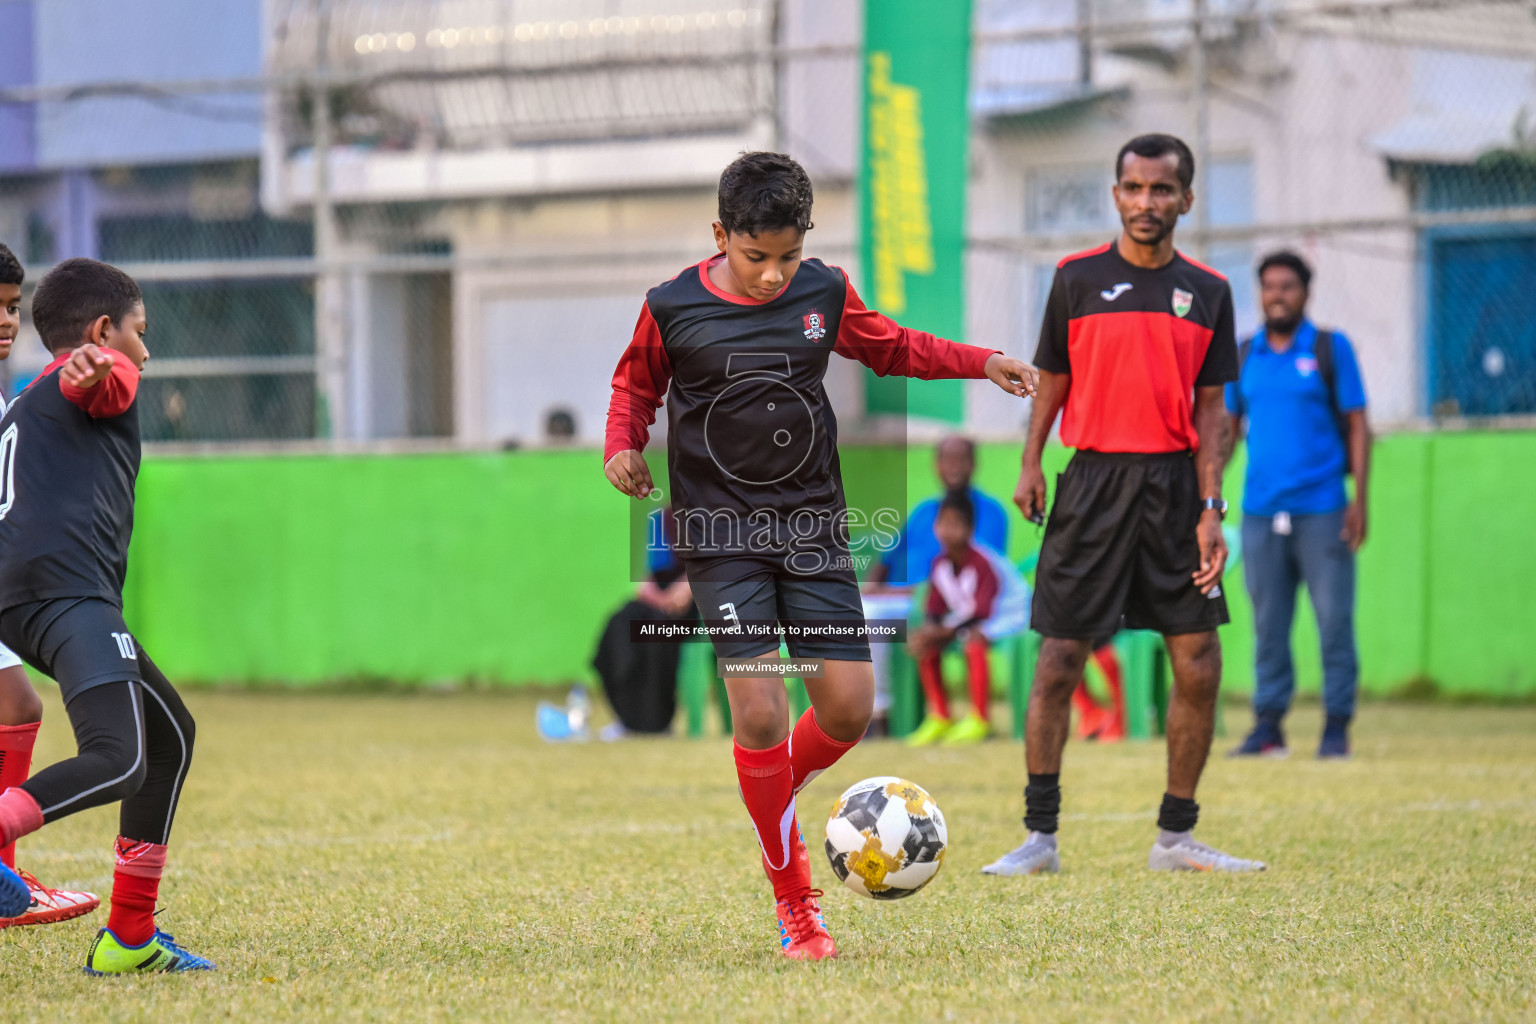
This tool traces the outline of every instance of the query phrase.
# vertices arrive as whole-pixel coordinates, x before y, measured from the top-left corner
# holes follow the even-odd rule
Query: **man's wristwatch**
[[[1207,497],[1203,501],[1202,506],[1202,511],[1214,510],[1218,512],[1219,518],[1224,521],[1227,513],[1228,505],[1226,501],[1220,498]]]

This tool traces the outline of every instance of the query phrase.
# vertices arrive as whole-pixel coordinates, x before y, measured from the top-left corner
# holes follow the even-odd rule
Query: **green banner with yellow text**
[[[969,0],[866,0],[862,172],[859,179],[864,301],[904,325],[955,340],[964,340],[964,235],[969,126],[968,100],[971,6]],[[958,381],[915,381],[870,376],[866,393],[867,412],[906,414],[957,423],[964,419],[964,385]]]

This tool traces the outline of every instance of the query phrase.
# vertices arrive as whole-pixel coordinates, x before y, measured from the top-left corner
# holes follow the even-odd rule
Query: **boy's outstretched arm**
[[[133,404],[140,376],[138,369],[126,358],[108,349],[88,343],[75,349],[60,369],[59,387],[64,397],[94,418],[112,418],[123,414]]]
[[[614,374],[606,428],[603,472],[616,489],[638,499],[647,498],[655,487],[642,453],[649,436],[649,428],[670,384],[671,367],[657,326],[646,304],[642,309],[632,340],[621,358]]]
[[[1034,396],[1039,373],[1028,363],[992,350],[960,344],[900,326],[887,317],[866,307],[849,281],[835,346],[839,354],[863,363],[881,376],[895,375],[924,379],[988,378],[1004,390],[1019,397]]]

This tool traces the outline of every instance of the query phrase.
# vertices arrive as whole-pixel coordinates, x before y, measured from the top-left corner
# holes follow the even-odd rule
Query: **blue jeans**
[[[1242,523],[1244,577],[1254,609],[1256,641],[1256,682],[1254,705],[1257,714],[1283,715],[1289,708],[1296,684],[1290,642],[1298,585],[1305,582],[1317,617],[1324,674],[1324,701],[1328,716],[1353,717],[1358,683],[1358,659],[1354,634],[1355,559],[1341,535],[1345,513],[1342,509],[1333,513],[1291,516],[1291,534],[1275,534],[1271,517],[1245,517]]]

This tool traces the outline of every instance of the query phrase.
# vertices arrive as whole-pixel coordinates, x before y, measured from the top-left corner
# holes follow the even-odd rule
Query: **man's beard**
[[[1156,228],[1150,237],[1140,237],[1126,225],[1127,234],[1138,244],[1153,247],[1159,245],[1173,233],[1177,221],[1171,218],[1167,220],[1158,219]]]
[[[1288,336],[1294,333],[1299,326],[1303,318],[1303,314],[1299,313],[1293,316],[1279,319],[1266,318],[1265,325],[1267,332]]]

